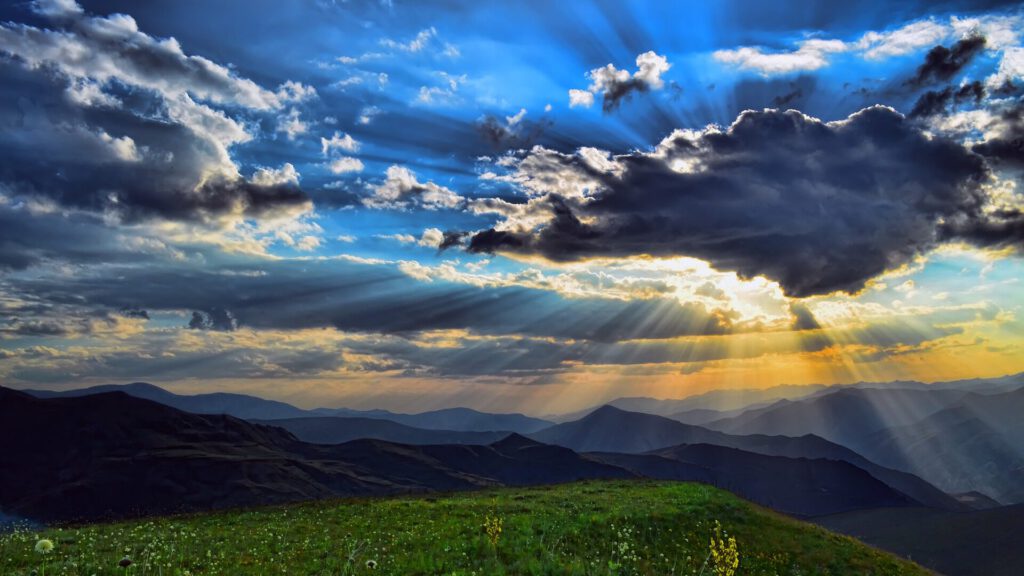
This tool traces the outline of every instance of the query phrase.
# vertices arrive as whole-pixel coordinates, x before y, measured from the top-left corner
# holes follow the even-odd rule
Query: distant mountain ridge
[[[358,440],[332,446],[304,443],[282,428],[260,425],[225,415],[197,415],[118,392],[61,398],[42,399],[0,387],[0,511],[37,520],[80,520],[292,501],[330,496],[466,489],[489,486],[543,484],[595,478],[637,478],[637,471],[670,460],[663,455],[637,455],[628,466],[614,464],[608,456],[580,454],[566,447],[544,444],[514,433],[487,445],[438,445],[418,446],[373,440]],[[831,460],[795,459],[744,453],[719,461],[714,456],[734,449],[677,447],[688,456],[676,467],[723,484],[734,471],[748,471],[732,485],[742,497],[804,515],[824,514],[865,507],[912,505],[917,502],[857,468]],[[761,466],[788,481],[773,487],[755,472]],[[741,462],[759,461],[754,468]]]
[[[977,491],[1004,503],[1024,503],[1024,409],[1024,390],[1017,380],[1005,379],[997,386],[981,387],[986,393],[966,391],[953,386],[897,388],[845,388],[795,401],[781,401],[767,407],[751,410],[734,417],[706,423],[706,427],[732,434],[804,435],[814,434],[848,447],[879,465],[912,473],[950,493]]]
[[[746,498],[779,511],[800,516],[812,516],[873,507],[882,502],[891,507],[912,506],[916,501],[874,477],[863,469],[841,460],[794,458],[771,456],[710,444],[686,444],[639,456],[607,453],[587,454],[597,460],[620,466],[642,476],[663,479],[700,481],[742,495]]]
[[[515,413],[497,414],[486,413],[467,408],[450,408],[415,414],[403,414],[380,410],[363,410],[321,408],[305,410],[283,402],[268,400],[251,395],[228,393],[212,393],[192,395],[180,395],[151,384],[138,382],[124,385],[104,385],[65,391],[57,391],[26,389],[21,391],[39,398],[77,397],[117,391],[196,414],[224,414],[248,420],[271,420],[331,416],[359,417],[388,420],[409,426],[434,430],[465,431],[483,432],[490,431],[511,431],[521,433],[530,433],[549,426],[551,422]]]
[[[577,421],[558,424],[530,436],[538,441],[567,447],[582,453],[590,452],[632,454],[651,453],[681,445],[706,444],[769,456],[843,461],[859,468],[923,504],[948,509],[965,509],[964,503],[914,475],[881,466],[850,449],[810,434],[797,437],[778,435],[733,435],[682,423],[659,416],[622,410],[611,406],[604,406]]]
[[[196,415],[120,392],[45,399],[0,387],[0,512],[38,520],[80,520],[295,501],[332,496],[463,489],[486,486],[539,484],[601,478],[629,478],[635,475],[623,469],[587,459],[566,448],[544,445],[515,436],[487,445],[410,446],[371,439],[330,446],[303,443],[282,428],[258,425],[226,415]]]
[[[299,418],[267,420],[251,420],[255,423],[284,428],[304,442],[323,444],[338,444],[360,439],[373,439],[415,445],[446,444],[489,444],[502,439],[513,432],[507,431],[482,431],[435,430],[413,427],[385,419],[333,416]]]

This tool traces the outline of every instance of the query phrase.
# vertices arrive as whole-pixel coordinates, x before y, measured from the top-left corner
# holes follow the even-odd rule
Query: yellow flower
[[[712,561],[715,576],[734,576],[739,565],[739,555],[737,543],[734,537],[722,534],[721,524],[716,519],[715,526],[715,533],[710,540],[710,557]]]
[[[497,546],[502,531],[503,521],[500,517],[496,517],[486,516],[484,524],[484,529],[492,545],[493,546]]]

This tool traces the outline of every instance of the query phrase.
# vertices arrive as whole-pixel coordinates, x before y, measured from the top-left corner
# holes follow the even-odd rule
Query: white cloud
[[[142,159],[133,139],[127,136],[117,137],[113,137],[103,130],[98,135],[101,141],[108,146],[114,157],[122,161],[129,162],[136,162]]]
[[[357,119],[357,122],[362,125],[367,125],[371,123],[374,117],[380,114],[382,110],[375,106],[369,106],[362,109]]]
[[[78,15],[84,11],[79,4],[74,0],[34,0],[32,3],[32,10],[39,14],[50,17],[64,17]]]
[[[419,52],[426,48],[430,41],[437,36],[437,32],[434,27],[430,27],[419,32],[414,38],[404,44],[391,39],[381,39],[381,45],[393,49],[414,53]]]
[[[374,236],[381,239],[387,239],[394,240],[406,244],[413,243],[417,241],[416,237],[410,234],[393,234],[389,235],[380,235]]]
[[[633,76],[634,79],[644,82],[652,89],[661,89],[663,86],[661,75],[668,71],[671,67],[666,58],[657,54],[652,51],[638,55],[636,59],[638,70]]]
[[[83,107],[105,107],[116,108],[121,106],[122,102],[116,97],[110,94],[103,92],[103,87],[97,82],[84,78],[72,79],[65,91],[66,97],[72,102]]]
[[[905,55],[924,48],[933,46],[940,43],[950,35],[951,28],[944,24],[929,19],[910,23],[895,30],[884,32],[866,32],[853,46],[860,51],[866,59],[875,60],[890,57]]]
[[[986,47],[991,50],[1006,50],[1020,43],[1020,31],[1024,26],[1024,18],[1020,15],[984,15],[979,17],[961,18],[953,15],[946,23],[933,18],[914,21],[888,31],[868,31],[855,41],[847,42],[836,39],[812,38],[799,42],[795,50],[770,52],[760,47],[740,47],[735,49],[715,51],[712,55],[716,60],[744,69],[755,70],[764,75],[785,74],[794,72],[815,70],[828,66],[833,55],[847,52],[854,53],[867,60],[878,60],[910,54],[959,38],[979,34],[986,38]]]
[[[1012,82],[1024,79],[1024,47],[1015,47],[1006,49],[999,64],[997,71],[986,79],[986,83],[989,88],[993,89],[1001,87],[1008,81]]]
[[[200,56],[185,54],[175,38],[158,39],[140,31],[133,17],[123,14],[114,14],[107,17],[86,16],[77,5],[67,1],[48,0],[35,5],[43,14],[74,18],[75,24],[71,31],[41,29],[28,26],[0,25],[0,43],[6,51],[23,59],[28,67],[37,68],[48,65],[72,79],[87,78],[102,84],[115,80],[125,84],[154,91],[169,99],[187,94],[218,104],[234,104],[257,110],[281,109],[283,100],[275,93],[261,87],[251,80],[240,77],[228,68]]]
[[[524,108],[521,108],[519,112],[514,115],[510,116],[506,116],[506,121],[509,126],[513,126],[517,124],[524,118],[528,111]]]
[[[810,39],[801,42],[797,50],[789,52],[779,52],[769,53],[758,47],[743,47],[731,50],[718,50],[713,53],[713,58],[721,62],[734,65],[742,69],[755,70],[765,75],[790,73],[800,71],[816,70],[828,65],[828,56],[833,53],[847,50],[847,44],[837,40]]]
[[[350,86],[358,85],[363,83],[363,78],[359,76],[352,76],[347,78],[334,82],[331,86],[338,89],[342,89],[346,88]]]
[[[406,208],[412,205],[418,205],[429,210],[457,208],[464,202],[463,198],[448,188],[429,182],[422,183],[417,181],[415,174],[409,169],[397,165],[393,165],[387,169],[385,181],[372,189],[372,196],[364,199],[364,204],[373,208]]]
[[[588,108],[592,106],[594,101],[594,95],[586,90],[574,89],[569,89],[570,107],[582,106],[583,107]]]
[[[288,80],[278,88],[276,94],[281,101],[288,102],[300,102],[314,98],[318,95],[314,87]]]
[[[346,133],[341,133],[336,131],[330,139],[320,137],[322,153],[325,157],[330,155],[331,152],[341,150],[348,152],[354,152],[358,151],[360,147],[360,143]]]
[[[309,235],[300,238],[294,247],[300,251],[312,251],[319,247],[322,241],[318,237]]]
[[[460,86],[467,82],[468,78],[466,74],[458,75],[453,75],[443,72],[437,72],[446,86],[422,86],[419,91],[416,101],[423,104],[445,104],[454,102],[457,97],[457,93]]]
[[[331,161],[328,165],[329,169],[335,174],[338,174],[354,172],[360,172],[364,169],[364,165],[362,161],[358,159],[350,157],[340,157]]]
[[[285,133],[289,140],[293,140],[298,136],[308,132],[309,125],[301,119],[299,111],[295,108],[291,108],[288,113],[278,118],[278,124],[277,131]]]
[[[443,232],[437,228],[429,228],[424,230],[420,238],[417,242],[420,246],[436,248],[440,246],[444,238]]]
[[[986,38],[986,49],[1003,50],[1019,45],[1021,40],[1021,32],[1024,28],[1024,15],[1019,13],[1011,15],[985,15],[977,17],[959,18],[954,15],[951,19],[951,23],[954,33],[957,37],[965,37],[980,34]]]
[[[263,186],[272,186],[286,184],[298,184],[300,175],[291,163],[285,163],[280,168],[276,169],[265,167],[260,167],[255,171],[250,180],[252,183]]]
[[[652,51],[648,51],[637,56],[635,61],[638,69],[632,74],[627,70],[619,70],[612,64],[589,71],[587,76],[592,82],[586,90],[569,89],[570,107],[580,106],[588,108],[593,105],[595,95],[602,95],[606,112],[615,107],[623,98],[636,91],[658,90],[665,86],[661,76],[672,67],[667,58]]]

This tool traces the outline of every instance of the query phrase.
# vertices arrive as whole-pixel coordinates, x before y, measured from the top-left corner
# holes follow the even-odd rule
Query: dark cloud
[[[468,232],[454,231],[443,231],[443,237],[441,242],[438,246],[438,250],[442,251],[461,245],[463,240],[466,236]]]
[[[952,103],[958,104],[973,101],[976,105],[985,97],[985,87],[980,81],[973,81],[956,88],[949,86],[937,91],[927,91],[918,98],[910,114],[911,117],[924,117],[948,113],[948,106]]]
[[[120,310],[120,314],[128,318],[150,320],[149,312],[143,309],[126,307]]]
[[[64,98],[65,81],[26,70],[0,60],[0,73],[13,81],[0,91],[0,180],[14,190],[45,197],[65,207],[117,214],[128,221],[156,217],[177,220],[206,220],[228,215],[258,217],[309,208],[309,198],[294,182],[254,183],[237,176],[209,135],[199,137],[194,129],[160,118],[161,103],[141,95],[117,108],[81,108]],[[221,126],[221,130],[235,130],[230,126]]]
[[[633,77],[623,81],[615,80],[608,82],[602,98],[602,110],[606,113],[611,112],[618,108],[622,101],[627,100],[634,93],[643,93],[650,90],[650,85],[642,79]]]
[[[494,228],[474,234],[467,247],[474,252],[505,251],[535,253],[560,262],[593,256],[684,255],[706,259],[721,270],[734,270],[744,277],[763,275],[780,283],[788,295],[798,296],[860,290],[868,279],[911,260],[914,256],[933,248],[944,236],[939,223],[961,219],[969,223],[983,218],[987,198],[978,185],[989,176],[984,160],[957,143],[925,134],[918,125],[887,107],[871,107],[840,122],[824,123],[795,111],[745,111],[727,131],[707,131],[695,137],[681,132],[666,139],[654,154],[632,153],[614,158],[615,169],[599,169],[580,156],[555,155],[535,149],[519,167],[518,177],[549,194],[533,202],[546,206],[551,218],[532,233],[517,232],[514,226]],[[563,197],[543,184],[554,178],[594,183],[592,197],[586,201]]]
[[[1019,100],[1011,105],[995,112],[999,126],[998,135],[972,147],[973,151],[986,157],[996,166],[1019,170],[1024,168],[1024,101]]]
[[[240,175],[230,156],[229,147],[249,140],[252,118],[242,111],[274,111],[284,106],[296,91],[272,92],[209,60],[184,54],[176,41],[162,41],[140,31],[131,16],[94,17],[75,9],[53,23],[55,30],[10,23],[0,24],[0,75],[6,80],[0,88],[0,181],[18,193],[47,197],[60,206],[118,215],[127,220],[162,218],[174,220],[212,220],[227,216],[254,218],[309,209],[310,200],[294,181],[252,183]],[[213,105],[229,107],[231,114],[217,108]]]
[[[909,84],[918,87],[924,86],[935,83],[948,81],[971,62],[975,56],[983,50],[986,44],[986,39],[981,36],[971,36],[957,41],[949,48],[940,45],[931,49],[926,56],[925,61],[917,70],[915,76],[908,81]]]
[[[822,328],[813,314],[807,306],[798,302],[793,302],[790,306],[790,311],[793,316],[793,329],[798,331],[807,330],[816,330]]]
[[[785,107],[803,97],[803,91],[799,87],[787,93],[774,97],[771,102],[771,106],[779,108]]]
[[[201,330],[233,331],[238,328],[238,322],[231,312],[222,308],[213,308],[208,311],[193,311],[191,318],[188,324],[188,328],[192,329]]]
[[[536,121],[528,119],[521,119],[513,123],[493,115],[487,115],[476,122],[476,127],[481,137],[496,150],[502,151],[517,148],[527,148],[531,146],[553,125],[553,121],[547,118]]]
[[[690,335],[723,334],[732,332],[732,321],[726,314],[670,297],[630,301],[596,298],[565,298],[553,292],[512,286],[484,288],[444,282],[419,282],[387,266],[373,266],[340,261],[318,262],[282,262],[261,262],[259,274],[250,274],[248,269],[199,270],[170,265],[140,269],[119,269],[110,276],[12,279],[6,291],[58,306],[88,307],[100,310],[116,310],[132,306],[154,311],[194,310],[190,324],[199,329],[226,329],[235,326],[257,329],[295,329],[333,327],[346,331],[407,335],[425,330],[464,329],[483,334],[522,334],[531,336],[608,341],[669,338]]]

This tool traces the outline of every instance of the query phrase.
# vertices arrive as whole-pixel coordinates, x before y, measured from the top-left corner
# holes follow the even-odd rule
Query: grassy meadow
[[[603,575],[869,575],[928,574],[924,569],[845,537],[782,516],[745,502],[726,492],[700,484],[644,481],[584,482],[536,488],[506,488],[467,493],[321,501],[290,505],[17,532],[0,535],[0,575],[148,575],[171,576],[227,574],[324,576],[358,574],[443,575],[540,575],[544,574]]]

